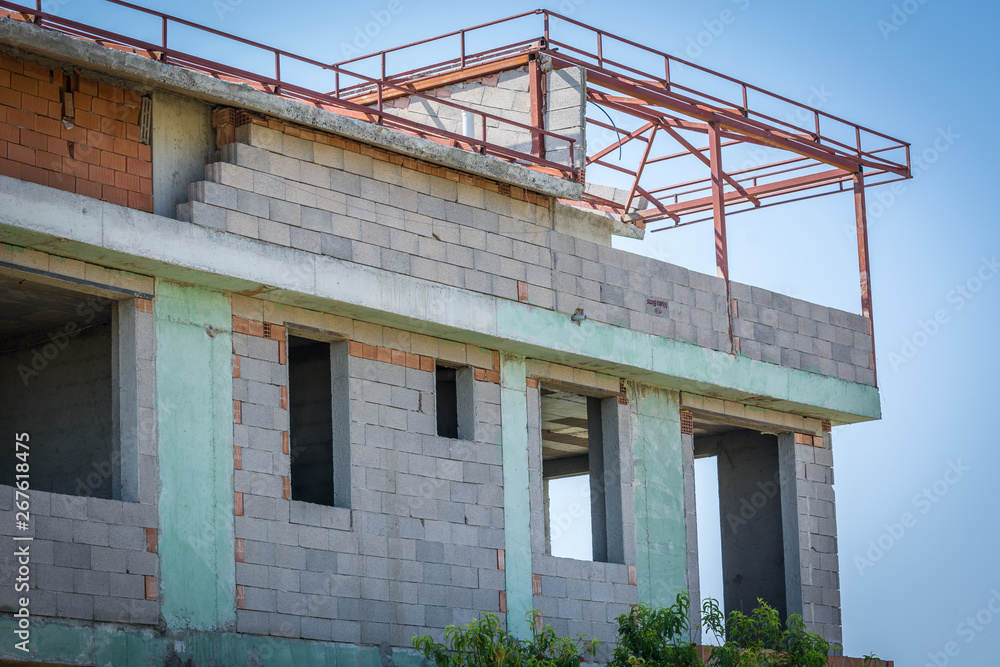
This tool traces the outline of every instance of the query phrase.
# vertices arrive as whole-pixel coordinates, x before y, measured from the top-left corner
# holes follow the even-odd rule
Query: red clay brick
[[[46,82],[39,82],[38,87],[38,96],[47,100],[61,102],[61,92],[58,86],[54,84]]]
[[[113,186],[114,182],[114,173],[112,170],[90,164],[88,172],[88,179],[102,185]]]
[[[0,69],[2,69],[19,74],[23,72],[23,61],[1,54],[0,55]]]
[[[116,153],[127,157],[134,158],[138,157],[138,145],[134,142],[128,141],[127,139],[113,138],[113,145],[111,149],[109,149]]]
[[[17,108],[8,109],[7,115],[9,124],[23,128],[32,129],[34,126],[34,115]]]
[[[76,187],[76,192],[81,195],[91,197],[96,199],[100,199],[102,194],[102,185],[82,178],[77,178]]]
[[[124,156],[118,155],[110,151],[101,150],[101,166],[121,172],[125,172],[126,168],[127,160]]]
[[[101,151],[98,150],[84,144],[76,144],[71,152],[74,159],[93,165],[100,165],[101,157]]]
[[[46,115],[52,118],[61,119],[63,115],[62,110],[62,106],[61,102],[51,101],[47,101],[47,113]]]
[[[97,96],[99,88],[97,82],[82,76],[75,76],[74,87],[73,85],[74,90],[84,93],[91,96]]]
[[[86,144],[96,149],[108,151],[112,151],[114,147],[115,138],[109,135],[93,130],[88,130],[87,133]]]
[[[18,74],[11,74],[11,88],[14,90],[32,95],[37,95],[38,91],[38,81],[39,80]]]
[[[105,117],[121,120],[124,114],[121,110],[120,106],[108,100],[99,97],[93,100],[92,111],[93,112]]]
[[[0,158],[7,158],[8,142],[0,140]]]
[[[50,172],[32,165],[24,164],[21,171],[22,171],[21,178],[23,180],[47,186]]]
[[[0,175],[6,176],[19,179],[21,178],[21,172],[22,164],[5,158],[0,158]]]
[[[60,89],[64,87],[66,77],[65,73],[61,70],[57,69],[52,69],[52,83]]]
[[[98,116],[100,119],[99,127],[94,129],[98,129],[106,134],[110,134],[116,137],[126,137],[125,124],[121,121],[106,117]]]
[[[93,97],[82,92],[74,92],[72,97],[74,109],[88,111],[92,111],[92,103]]]
[[[20,144],[20,129],[8,123],[0,124],[0,140],[6,141],[17,144]]]
[[[19,144],[9,144],[8,149],[8,157],[13,160],[24,164],[35,165],[35,151]]]
[[[55,188],[69,192],[75,192],[76,182],[76,178],[68,174],[51,172],[49,176],[49,186]]]
[[[153,208],[153,200],[151,196],[146,195],[135,192],[128,192],[128,207],[148,212],[152,212]]]
[[[62,158],[59,156],[45,151],[36,151],[35,160],[36,166],[54,172],[62,172]]]
[[[150,178],[140,178],[140,185],[139,192],[142,194],[152,196],[152,182]]]
[[[51,72],[50,68],[30,61],[24,61],[22,65],[24,75],[41,81],[47,82],[50,80]]]
[[[84,179],[88,178],[89,173],[88,164],[70,158],[64,157],[63,160],[63,167],[62,171],[67,174],[79,177]]]
[[[68,142],[57,137],[49,136],[47,142],[46,150],[51,153],[65,157],[69,156]]]
[[[141,95],[138,91],[127,90],[123,90],[123,99],[122,101],[125,105],[138,108],[141,104]]]
[[[47,136],[29,129],[21,129],[21,145],[35,149],[45,149],[47,146]]]
[[[7,87],[2,87],[0,90],[0,104],[14,108],[20,108],[21,97],[21,93],[13,90]]]
[[[125,136],[128,140],[137,142],[141,141],[141,131],[138,125],[134,125],[130,124],[125,126],[126,130]]]
[[[116,103],[122,103],[124,98],[124,91],[122,88],[101,82],[98,85],[98,96],[103,99]]]
[[[82,110],[78,108],[75,113],[75,124],[86,129],[101,130],[101,117],[90,112]]]
[[[0,69],[0,87],[5,88],[10,88],[10,81],[11,73],[6,70]]]
[[[86,143],[87,139],[87,129],[74,124],[72,128],[67,128],[64,124],[60,133],[61,138],[74,143]]]
[[[112,186],[104,185],[102,188],[102,199],[116,205],[127,206],[128,204],[128,193],[124,190]]]
[[[128,158],[127,163],[127,171],[130,173],[143,178],[151,178],[152,173],[151,168],[151,163],[146,161],[136,160],[138,159]]]
[[[129,108],[124,106],[120,108],[123,110],[123,115],[121,119],[128,124],[133,125],[137,125],[139,121],[140,109],[136,108]]]
[[[139,143],[138,146],[138,159],[143,160],[147,162],[151,162],[151,146],[148,144],[143,144]]]
[[[122,189],[139,193],[140,187],[139,178],[133,175],[121,171],[115,172],[115,186]]]
[[[43,116],[47,116],[48,108],[48,102],[40,97],[28,94],[22,94],[21,101],[21,107],[24,111]]]
[[[61,121],[55,119],[42,116],[37,116],[35,119],[34,129],[38,132],[49,136],[49,138],[55,137],[59,137],[61,133],[62,125]]]

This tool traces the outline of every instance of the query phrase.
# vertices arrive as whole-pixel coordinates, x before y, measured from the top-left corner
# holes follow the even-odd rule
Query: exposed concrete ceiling
[[[0,342],[38,333],[53,334],[63,330],[68,322],[75,321],[78,328],[111,320],[111,308],[95,308],[88,301],[89,295],[6,275],[0,274]]]
[[[541,407],[542,455],[544,460],[587,454],[589,447],[588,438],[587,397],[569,392],[541,387]]]

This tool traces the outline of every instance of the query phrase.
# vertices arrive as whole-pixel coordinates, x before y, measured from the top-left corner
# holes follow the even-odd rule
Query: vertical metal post
[[[873,371],[875,384],[877,387],[877,372],[875,358],[875,347],[870,276],[870,268],[864,178],[860,170],[853,174],[853,178],[859,261],[862,314],[865,318],[867,323],[867,331],[871,338],[872,348],[870,363]]]
[[[464,29],[460,33],[460,68],[465,70],[466,64],[466,35]]]
[[[729,327],[730,352],[736,352],[733,338],[732,307],[728,260],[728,252],[726,232],[724,184],[721,150],[721,138],[718,123],[710,122],[708,131],[710,164],[712,185],[712,200],[715,231],[715,246],[717,275],[725,281],[727,316]]]
[[[534,128],[544,129],[543,111],[544,107],[544,76],[538,60],[534,57],[528,62],[529,72],[530,123]],[[541,133],[533,131],[531,135],[531,154],[537,157],[545,158],[545,139]]]

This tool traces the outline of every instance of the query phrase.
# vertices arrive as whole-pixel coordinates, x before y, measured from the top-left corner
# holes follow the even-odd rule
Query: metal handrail
[[[378,124],[423,136],[470,146],[482,153],[539,167],[556,170],[575,180],[579,179],[581,171],[574,166],[575,139],[553,132],[411,90],[395,82],[369,76],[212,28],[178,17],[121,0],[104,0],[108,3],[160,18],[162,41],[158,44],[62,17],[42,9],[41,0],[37,0],[34,8],[4,0],[0,0],[0,8],[20,14],[28,21],[38,26],[98,42],[105,41],[146,52],[148,56],[168,63],[214,74],[228,76],[258,84],[267,92],[308,102],[332,112],[346,111],[372,118]],[[171,22],[274,54],[274,75],[253,72],[207,59],[169,47],[168,39]],[[396,116],[385,111],[382,105],[382,95],[387,89],[471,113],[480,118],[481,137],[471,137]],[[378,94],[377,108],[357,104],[333,94],[323,93],[281,79],[281,58],[289,59],[343,76],[353,78],[375,88]],[[564,142],[568,145],[568,165],[486,141],[487,120]]]

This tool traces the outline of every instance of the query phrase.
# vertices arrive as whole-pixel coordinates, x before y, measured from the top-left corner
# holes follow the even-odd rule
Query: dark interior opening
[[[458,438],[458,411],[456,369],[444,366],[436,366],[436,389],[437,434],[442,437]]]
[[[111,499],[118,467],[112,422],[112,321],[114,300],[0,275],[0,430],[12,443],[14,434],[29,433],[28,475],[31,490]],[[0,459],[0,484],[13,485],[16,480],[14,447]]]
[[[291,479],[291,496],[294,500],[334,506],[333,424],[331,380],[331,349],[329,343],[288,335],[288,353]]]

